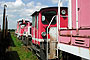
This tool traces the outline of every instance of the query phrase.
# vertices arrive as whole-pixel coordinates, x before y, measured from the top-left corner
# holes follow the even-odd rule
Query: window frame
[[[48,25],[48,23],[46,24],[43,23],[42,18],[42,13],[48,11],[54,11],[56,14],[57,16],[57,10],[55,9],[46,9],[48,10],[43,10],[41,13],[41,20],[42,24],[47,25]],[[56,22],[52,24],[50,25],[54,25],[58,22],[56,21]],[[49,23],[50,23],[50,22],[49,21]]]

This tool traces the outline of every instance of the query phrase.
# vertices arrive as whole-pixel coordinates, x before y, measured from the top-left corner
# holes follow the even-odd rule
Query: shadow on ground
[[[10,50],[12,51],[8,50],[8,47],[7,50],[5,54],[5,59],[3,60],[20,60],[19,56],[17,52],[18,51],[14,51]],[[16,47],[13,40],[12,41],[11,33],[8,33],[8,36],[7,41],[8,39],[7,44],[8,42],[7,46],[10,47]]]
[[[20,60],[20,59],[17,52],[15,51],[10,51],[6,53],[6,59],[4,60]]]

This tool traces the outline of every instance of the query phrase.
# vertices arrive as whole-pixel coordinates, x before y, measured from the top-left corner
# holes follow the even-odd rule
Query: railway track
[[[40,50],[30,46],[29,45],[27,46],[24,44],[25,51],[26,49],[28,51],[29,50],[33,52],[33,54],[35,54],[37,56],[38,60],[40,60],[40,55],[39,54]]]

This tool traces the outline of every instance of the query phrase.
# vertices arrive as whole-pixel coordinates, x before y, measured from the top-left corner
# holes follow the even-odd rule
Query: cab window
[[[53,17],[54,16],[56,15],[56,11],[44,11],[40,14],[42,14],[42,23],[45,24],[49,24],[51,20]],[[52,22],[52,24],[56,24],[56,16]]]
[[[35,27],[35,14],[32,18],[32,27]]]

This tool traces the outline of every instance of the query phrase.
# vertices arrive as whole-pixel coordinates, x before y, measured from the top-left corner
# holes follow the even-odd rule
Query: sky
[[[40,10],[41,8],[50,7],[54,7],[58,6],[58,0],[0,0],[0,24],[2,28],[3,16],[3,8],[5,3],[7,6],[6,11],[6,15],[8,15],[8,28],[11,29],[16,29],[17,21],[19,19],[23,19],[21,18],[28,19],[30,22],[32,19],[32,17],[30,15],[36,11]],[[62,1],[62,6],[67,6],[68,4],[68,2],[67,4],[68,0],[62,0],[61,3]]]

